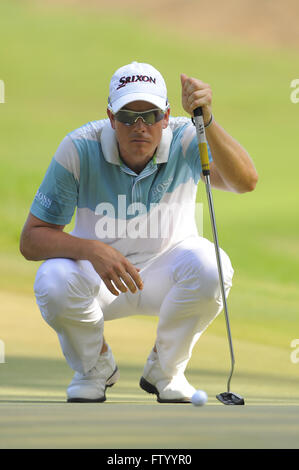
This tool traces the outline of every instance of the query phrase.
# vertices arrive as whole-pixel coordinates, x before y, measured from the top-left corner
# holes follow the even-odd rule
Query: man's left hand
[[[210,85],[203,82],[197,79],[189,77],[185,74],[181,74],[182,94],[182,104],[185,111],[193,117],[193,111],[198,107],[202,107],[203,114],[204,124],[207,125],[211,118],[212,112],[212,91]]]

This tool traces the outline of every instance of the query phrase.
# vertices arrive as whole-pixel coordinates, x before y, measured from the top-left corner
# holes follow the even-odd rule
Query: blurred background
[[[87,122],[105,117],[110,77],[117,68],[132,61],[148,62],[161,71],[167,83],[172,115],[185,115],[181,105],[180,72],[196,77],[211,85],[213,92],[213,111],[216,120],[249,151],[259,174],[259,182],[254,193],[239,195],[214,191],[214,200],[220,244],[230,256],[235,270],[234,286],[228,299],[237,364],[234,379],[235,389],[251,402],[298,403],[299,364],[291,361],[291,341],[299,336],[299,298],[298,177],[299,105],[291,101],[291,81],[299,77],[299,55],[298,2],[290,0],[234,0],[205,2],[200,0],[126,1],[67,0],[51,1],[2,0],[0,7],[0,79],[5,83],[5,103],[0,103],[0,311],[0,339],[5,343],[5,364],[0,364],[0,398],[5,399],[64,399],[65,389],[72,375],[61,354],[56,335],[41,319],[33,294],[33,282],[39,263],[23,260],[18,249],[20,234],[33,199],[57,146],[67,133]],[[123,371],[123,378],[115,398],[141,400],[147,399],[138,388],[139,376],[154,340],[156,321],[141,316],[107,323],[106,336]],[[194,350],[187,375],[194,385],[205,389],[213,396],[224,389],[229,366],[229,355],[224,318],[221,314],[204,334]],[[212,239],[204,185],[199,184],[198,201],[204,204],[204,236]]]

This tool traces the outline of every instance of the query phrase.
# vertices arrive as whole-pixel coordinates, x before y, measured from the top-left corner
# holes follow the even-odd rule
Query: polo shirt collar
[[[110,121],[107,121],[103,127],[100,138],[100,141],[104,157],[107,162],[118,165],[121,165],[121,160],[119,156],[118,146],[116,137],[114,129],[111,126]],[[155,154],[154,161],[157,164],[162,163],[166,163],[168,160],[170,147],[173,135],[172,131],[169,126],[162,131],[162,137],[159,145]]]

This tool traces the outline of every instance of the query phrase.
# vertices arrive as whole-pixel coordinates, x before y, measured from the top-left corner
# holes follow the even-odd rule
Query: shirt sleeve
[[[70,222],[77,206],[80,174],[80,165],[77,151],[71,139],[67,136],[60,144],[48,168],[44,178],[34,198],[30,211],[34,216],[46,222],[59,225],[65,225]]]

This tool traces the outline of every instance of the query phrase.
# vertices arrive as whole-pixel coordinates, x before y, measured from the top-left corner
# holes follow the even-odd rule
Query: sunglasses
[[[141,118],[145,124],[150,126],[160,121],[164,118],[165,114],[162,110],[155,108],[157,109],[152,109],[144,112],[132,111],[123,109],[119,111],[114,115],[116,120],[128,126],[130,126],[137,122],[138,119]]]

